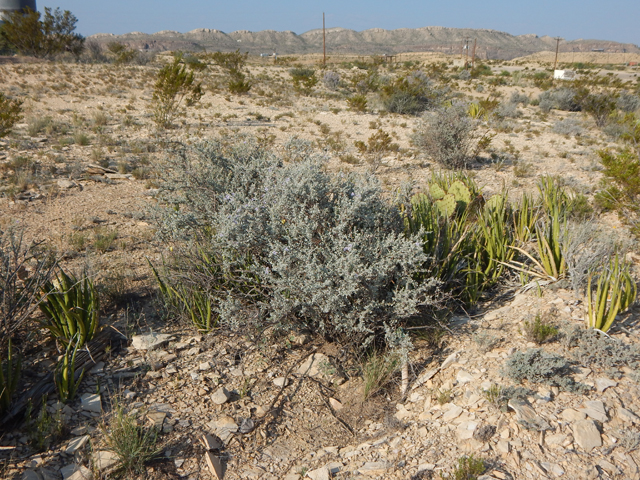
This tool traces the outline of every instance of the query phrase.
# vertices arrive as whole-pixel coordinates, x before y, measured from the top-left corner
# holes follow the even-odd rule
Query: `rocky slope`
[[[335,54],[344,53],[357,53],[363,55],[420,51],[433,51],[451,54],[460,53],[465,38],[470,39],[470,49],[474,39],[477,39],[477,54],[480,59],[509,59],[555,48],[555,40],[548,36],[539,36],[532,34],[516,36],[500,31],[485,29],[466,29],[439,27],[421,27],[423,28],[387,30],[376,28],[359,32],[343,28],[331,28],[326,31],[327,52]],[[152,34],[135,32],[122,35],[102,34],[93,35],[90,40],[103,44],[116,41],[125,43],[137,49],[155,51],[178,50],[212,50],[229,51],[239,49],[255,54],[265,53],[294,54],[316,53],[322,51],[322,29],[312,30],[299,35],[291,31],[266,30],[258,32],[243,30],[227,33],[218,30],[202,28],[183,33],[172,31],[162,31]],[[593,49],[603,49],[608,52],[640,53],[638,46],[603,40],[580,40],[561,43],[561,52],[589,52]]]

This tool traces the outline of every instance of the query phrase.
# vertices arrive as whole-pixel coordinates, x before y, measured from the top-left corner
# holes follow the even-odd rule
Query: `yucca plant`
[[[592,285],[593,275],[589,274],[586,301],[588,308],[586,322],[588,327],[597,329],[604,332],[608,331],[618,314],[624,311],[635,301],[637,294],[637,286],[630,274],[628,264],[620,260],[617,253],[609,262],[607,266],[599,276],[596,288],[593,292]]]
[[[512,210],[512,224],[514,240],[521,246],[527,243],[532,237],[535,230],[535,226],[539,218],[539,214],[540,208],[533,199],[532,197],[525,193],[524,192],[517,207]]]
[[[7,353],[6,359],[0,359],[0,413],[3,413],[7,411],[11,403],[12,397],[16,390],[21,370],[21,359],[19,356],[15,357],[12,347],[11,339],[8,340]]]
[[[55,370],[54,379],[59,398],[62,403],[68,403],[75,397],[85,372],[84,368],[76,380],[76,373],[75,369],[76,355],[79,345],[68,342],[66,351],[58,363]]]
[[[80,348],[93,338],[99,329],[99,297],[92,281],[86,275],[81,281],[61,269],[54,282],[47,282],[43,290],[44,298],[39,305],[46,318],[40,322],[43,327],[49,330],[52,336],[67,346],[73,338],[77,337],[76,344]]]

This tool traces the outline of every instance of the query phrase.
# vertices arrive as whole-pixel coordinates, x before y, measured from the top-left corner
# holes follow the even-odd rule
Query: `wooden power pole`
[[[326,65],[326,40],[325,21],[325,14],[323,11],[323,65],[327,66]]]
[[[478,39],[474,38],[474,42],[472,52],[472,69],[475,68],[475,60],[476,50],[477,40]]]
[[[557,67],[559,48],[559,43],[561,39],[560,37],[557,37],[555,38],[557,42],[555,56],[554,67],[554,71],[555,71]]]

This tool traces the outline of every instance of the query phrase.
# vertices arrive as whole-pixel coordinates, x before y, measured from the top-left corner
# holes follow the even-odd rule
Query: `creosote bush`
[[[0,138],[4,137],[11,131],[13,127],[22,117],[22,101],[18,100],[14,100],[7,97],[0,91]]]
[[[388,346],[406,353],[409,347],[407,337],[399,330],[403,320],[417,313],[421,307],[435,305],[436,281],[416,281],[417,274],[426,259],[419,236],[405,235],[399,209],[384,201],[376,177],[325,173],[317,160],[310,159],[286,165],[251,139],[234,139],[234,146],[211,142],[178,151],[169,159],[164,172],[164,201],[167,207],[159,217],[160,232],[177,242],[172,262],[168,262],[167,282],[187,282],[208,292],[221,325],[235,328],[275,324],[285,329],[304,327],[363,349],[376,338],[385,339]],[[188,240],[194,247],[188,248],[181,240]],[[205,264],[201,259],[203,254],[210,260]]]

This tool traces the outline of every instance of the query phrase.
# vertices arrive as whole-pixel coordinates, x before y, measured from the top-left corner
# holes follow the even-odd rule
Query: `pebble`
[[[581,420],[573,424],[573,433],[575,442],[587,452],[590,452],[593,448],[600,447],[602,443],[601,435],[594,422],[588,418],[584,420]]]
[[[156,333],[150,333],[152,334],[136,335],[132,337],[132,347],[138,350],[153,350],[161,347],[168,343],[173,335]]]
[[[219,387],[211,396],[211,400],[214,404],[219,405],[221,405],[225,403],[229,400],[230,396],[230,393],[223,387]]]

